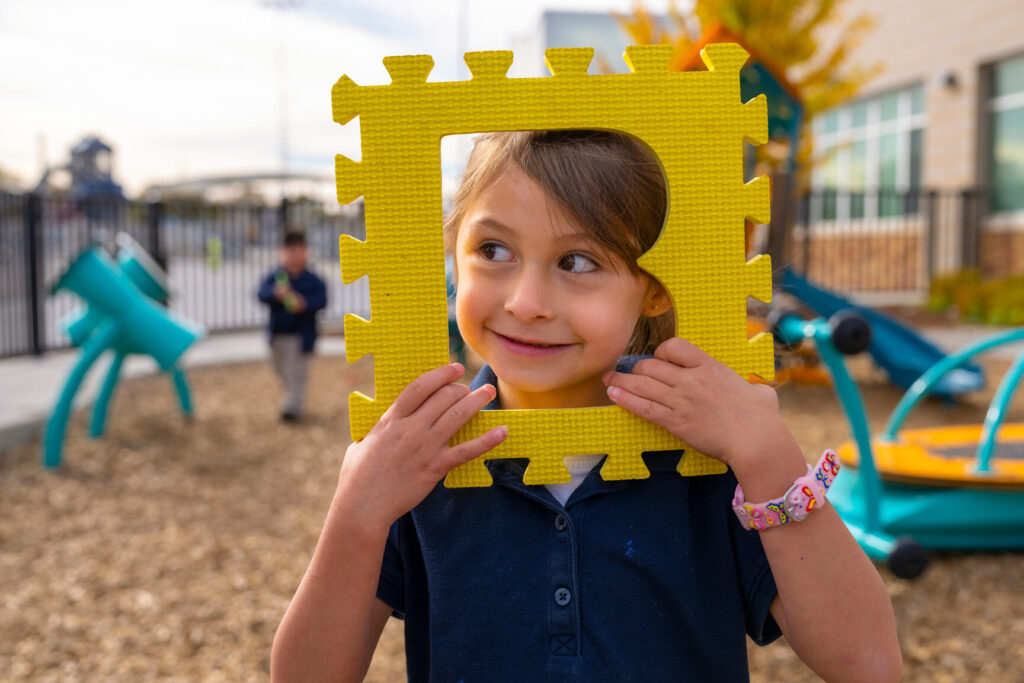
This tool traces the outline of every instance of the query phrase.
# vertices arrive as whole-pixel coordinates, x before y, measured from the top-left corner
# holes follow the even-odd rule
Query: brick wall
[[[805,248],[810,248],[807,278],[831,289],[854,292],[918,291],[928,286],[924,269],[923,246],[921,238],[915,234],[878,233],[874,234],[812,238],[809,245],[797,239],[794,248],[794,261],[798,270],[802,269]]]
[[[980,271],[984,279],[992,279],[1005,277],[1011,275],[1024,275],[1024,232],[1015,232],[1005,231],[1001,232],[987,231],[981,236],[980,255]]]

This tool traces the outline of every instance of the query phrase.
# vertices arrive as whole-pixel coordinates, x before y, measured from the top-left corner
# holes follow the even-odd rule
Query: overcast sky
[[[87,133],[96,133],[115,148],[115,177],[131,195],[147,184],[203,175],[280,169],[279,147],[281,48],[284,44],[290,169],[331,174],[335,152],[359,158],[357,126],[339,126],[331,121],[330,87],[344,73],[363,86],[390,82],[380,58],[395,54],[432,54],[436,64],[430,80],[466,78],[458,53],[458,0],[291,0],[298,8],[273,9],[290,0],[5,0],[0,3],[0,167],[19,175],[24,183],[35,183],[40,169],[37,138],[42,134],[49,163],[64,163],[69,147]],[[522,0],[495,2],[466,0],[466,50],[509,49],[513,36],[535,30],[544,9],[629,10],[631,0]]]

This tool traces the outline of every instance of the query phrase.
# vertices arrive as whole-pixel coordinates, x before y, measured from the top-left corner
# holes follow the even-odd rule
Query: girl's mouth
[[[513,338],[494,332],[494,333],[502,347],[513,353],[533,357],[541,357],[553,355],[558,353],[573,346],[572,344],[558,344],[535,341],[531,341]]]

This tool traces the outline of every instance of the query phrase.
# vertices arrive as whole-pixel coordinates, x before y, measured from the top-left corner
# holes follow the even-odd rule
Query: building
[[[623,30],[615,16],[608,12],[545,11],[541,16],[536,31],[514,37],[512,43],[514,61],[509,73],[509,77],[541,77],[550,75],[544,63],[544,50],[548,48],[567,47],[595,47],[595,57],[589,68],[590,74],[611,73],[626,73],[628,69],[622,57],[626,47],[632,43],[629,34]],[[669,24],[667,18],[661,18],[667,28]]]
[[[850,54],[851,63],[883,65],[883,70],[857,98],[813,120],[815,147],[822,160],[813,173],[811,193],[799,199],[792,251],[776,259],[776,269],[795,266],[816,280],[869,302],[917,303],[923,300],[933,277],[965,268],[977,268],[986,278],[1024,272],[1024,4],[1020,0],[930,1],[847,0],[842,7],[848,18],[865,12],[875,20],[875,27]],[[631,40],[609,12],[544,12],[535,31],[513,39],[514,60],[510,77],[547,76],[542,53],[549,47],[595,46],[591,73],[626,71],[621,55]],[[842,20],[822,31],[822,44],[828,46],[845,39]]]
[[[932,276],[972,266],[991,278],[1024,271],[1024,4],[1017,0],[927,0],[848,0],[842,7],[851,16],[865,12],[875,20],[875,28],[851,53],[851,60],[863,64],[881,63],[884,69],[857,98],[814,120],[815,148],[826,157],[813,174],[813,192],[805,210],[804,225],[811,225],[810,272],[841,287],[921,294]],[[877,271],[875,282],[866,282],[856,274],[867,263]],[[844,39],[840,22],[823,37],[828,44]],[[828,238],[839,242],[828,248]]]

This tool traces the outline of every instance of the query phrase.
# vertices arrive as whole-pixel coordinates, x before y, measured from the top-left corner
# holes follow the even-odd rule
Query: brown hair
[[[444,224],[445,251],[453,252],[458,228],[476,195],[500,176],[513,162],[541,186],[594,241],[600,247],[620,257],[634,273],[642,272],[636,260],[653,246],[662,230],[666,211],[666,192],[664,175],[656,157],[643,143],[625,134],[596,130],[556,130],[552,131],[502,132],[483,134],[477,138],[460,185]],[[658,345],[674,334],[674,316],[667,313],[656,317],[640,316],[625,352],[631,354],[651,354]]]

